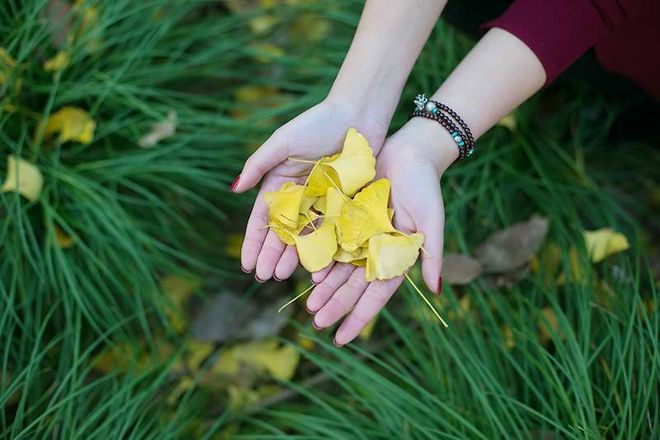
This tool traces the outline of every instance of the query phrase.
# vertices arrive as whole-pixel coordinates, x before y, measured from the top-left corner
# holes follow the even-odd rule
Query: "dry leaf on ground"
[[[511,271],[519,268],[528,262],[538,250],[548,232],[548,220],[535,214],[528,221],[519,223],[495,233],[488,238],[475,252],[476,257],[481,263],[485,273],[499,273]]]
[[[175,134],[178,122],[177,112],[171,109],[167,114],[166,120],[153,124],[150,131],[138,140],[138,145],[143,148],[149,148],[154,146],[164,139],[171,137]]]
[[[465,285],[471,282],[482,273],[482,266],[479,260],[473,258],[467,255],[452,253],[448,253],[443,256],[442,265],[442,273],[443,281],[449,284]]]
[[[277,334],[286,323],[290,314],[290,310],[281,313],[277,313],[277,308],[272,304],[258,304],[254,301],[245,299],[228,292],[224,292],[213,296],[206,301],[202,310],[193,317],[191,325],[191,334],[197,340],[209,342],[221,342],[231,339],[258,339]]]

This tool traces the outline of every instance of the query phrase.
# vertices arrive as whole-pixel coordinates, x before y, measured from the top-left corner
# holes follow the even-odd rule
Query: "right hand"
[[[347,129],[353,126],[365,136],[377,155],[386,135],[388,121],[384,121],[361,108],[342,102],[327,99],[298,116],[275,131],[267,141],[248,158],[232,190],[238,193],[244,192],[254,187],[262,180],[262,184],[248,222],[241,253],[241,265],[244,272],[255,272],[255,279],[261,283],[273,277],[277,280],[286,279],[292,274],[299,262],[295,247],[284,245],[274,232],[268,229],[268,208],[263,197],[264,192],[277,191],[284,182],[292,181],[302,184],[314,165],[287,160],[288,157],[313,161],[340,152]]]

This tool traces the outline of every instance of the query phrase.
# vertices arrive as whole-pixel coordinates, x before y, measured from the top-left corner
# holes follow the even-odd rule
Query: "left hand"
[[[425,283],[430,290],[439,294],[441,287],[441,273],[443,246],[444,208],[439,182],[442,173],[458,157],[458,151],[451,137],[437,122],[416,117],[386,141],[377,158],[377,178],[389,178],[391,185],[390,205],[395,209],[394,226],[405,233],[422,232],[425,237],[422,254],[422,273]],[[315,315],[313,325],[318,330],[331,326],[347,315],[337,330],[334,340],[335,345],[340,346],[351,342],[385,305],[403,281],[403,276],[383,281],[375,281],[370,283],[365,280],[364,268],[344,263],[334,265],[323,279],[315,278],[317,284],[307,300],[307,310]]]

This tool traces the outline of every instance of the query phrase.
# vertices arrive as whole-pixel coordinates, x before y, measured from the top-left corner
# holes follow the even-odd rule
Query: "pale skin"
[[[294,247],[284,245],[275,234],[267,229],[267,208],[263,200],[263,192],[277,190],[284,182],[294,180],[302,182],[311,169],[311,165],[287,159],[315,160],[339,151],[347,129],[354,126],[368,139],[377,158],[377,177],[387,177],[391,183],[390,202],[395,211],[394,226],[407,233],[422,232],[425,237],[421,266],[424,282],[431,291],[439,293],[444,237],[444,211],[440,183],[441,175],[458,158],[458,149],[446,130],[437,122],[421,118],[412,119],[386,140],[386,132],[408,75],[444,6],[446,1],[368,0],[349,52],[326,99],[278,129],[246,162],[234,191],[243,193],[263,181],[247,226],[241,257],[243,271],[255,273],[256,280],[263,282],[271,278],[282,280],[290,276],[299,262]],[[432,99],[445,103],[465,119],[476,139],[545,84],[545,72],[539,60],[523,42],[504,30],[492,29],[484,36],[433,95]],[[343,319],[335,333],[334,342],[339,347],[352,341],[389,300],[402,282],[404,277],[368,283],[364,278],[364,270],[345,263],[337,263],[311,275],[315,286],[307,300],[307,310],[314,315],[313,326],[318,330],[328,328]]]

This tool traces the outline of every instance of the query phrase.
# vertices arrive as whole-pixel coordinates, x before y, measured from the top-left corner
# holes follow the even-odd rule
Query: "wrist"
[[[428,119],[418,117],[412,119],[405,124],[395,135],[401,142],[409,152],[432,163],[440,175],[452,164],[458,159],[459,155],[458,147],[448,131],[441,125],[438,122]]]

